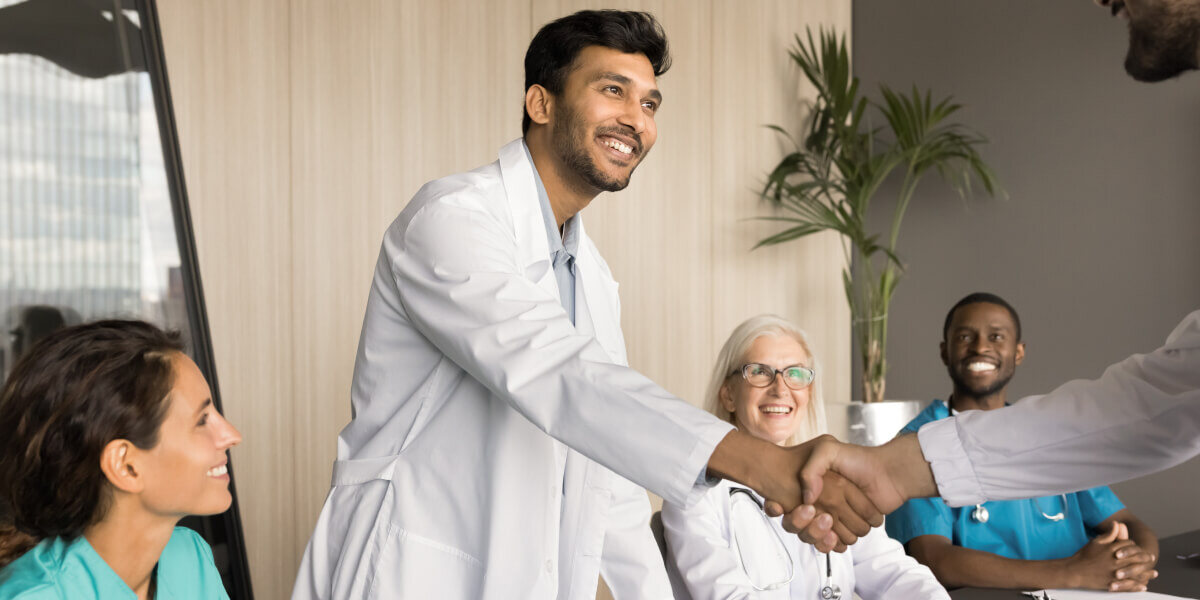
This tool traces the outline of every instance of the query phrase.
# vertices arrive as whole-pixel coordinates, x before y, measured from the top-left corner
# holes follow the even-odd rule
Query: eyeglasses
[[[730,373],[731,376],[740,372],[745,380],[753,387],[767,387],[773,384],[777,374],[781,374],[786,385],[793,390],[803,389],[812,384],[815,379],[815,369],[798,365],[789,366],[778,370],[768,365],[757,363],[749,363]]]

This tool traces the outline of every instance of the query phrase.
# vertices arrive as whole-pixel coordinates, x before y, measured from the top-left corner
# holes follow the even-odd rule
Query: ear
[[[718,396],[722,409],[731,414],[735,413],[735,406],[729,386],[728,381],[727,383],[722,384],[718,391]]]
[[[552,94],[545,88],[538,84],[534,84],[526,91],[525,100],[525,109],[533,123],[541,125],[546,125],[550,122],[554,99]]]
[[[109,442],[103,449],[100,462],[101,469],[110,483],[119,490],[131,493],[137,493],[143,490],[144,484],[139,471],[135,465],[139,451],[132,443],[126,440],[119,439]]]
[[[1015,364],[1019,365],[1022,363],[1025,356],[1025,342],[1018,342],[1016,347],[1015,360]]]
[[[944,366],[949,366],[949,359],[947,351],[947,346],[945,341],[942,341],[939,345],[939,349],[940,357],[942,361]]]

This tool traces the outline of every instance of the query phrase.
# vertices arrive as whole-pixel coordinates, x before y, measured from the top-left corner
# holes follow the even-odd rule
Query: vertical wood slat
[[[188,0],[159,0],[159,14],[200,264],[224,409],[230,421],[242,431],[244,442],[231,451],[253,584],[258,598],[284,598],[290,590],[298,563],[298,551],[309,535],[295,526],[296,496],[293,455],[306,441],[295,436],[292,413],[308,410],[294,401],[295,378],[290,353],[294,338],[292,312],[289,96],[288,0],[192,2]],[[323,489],[306,490],[305,495],[323,495]]]

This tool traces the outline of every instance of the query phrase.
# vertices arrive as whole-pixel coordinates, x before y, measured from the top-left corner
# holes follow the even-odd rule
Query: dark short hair
[[[34,539],[58,536],[74,538],[106,514],[112,494],[100,465],[102,451],[111,440],[124,439],[143,449],[155,447],[169,404],[166,400],[175,380],[172,357],[184,348],[179,335],[140,321],[105,320],[58,330],[39,341],[17,362],[0,395],[0,506],[4,508],[3,529],[26,534]]]
[[[967,305],[979,303],[991,303],[1005,308],[1011,316],[1014,322],[1016,329],[1016,341],[1020,342],[1022,338],[1022,331],[1020,319],[1016,310],[1006,301],[1002,298],[994,294],[985,292],[976,292],[966,296],[960,300],[950,309],[945,318],[943,330],[943,340],[947,339],[950,326],[955,312],[960,308]]]
[[[541,85],[554,95],[560,95],[576,58],[583,49],[590,46],[601,46],[632,54],[644,54],[651,64],[657,78],[669,69],[671,62],[666,36],[660,24],[651,14],[645,12],[608,10],[583,10],[551,22],[543,26],[530,42],[524,61],[526,91],[534,85]],[[523,107],[522,133],[527,132],[533,122]]]

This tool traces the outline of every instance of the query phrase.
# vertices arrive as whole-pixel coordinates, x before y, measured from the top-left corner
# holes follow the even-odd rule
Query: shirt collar
[[[558,226],[545,187],[527,146],[524,142],[522,145],[534,174],[534,180],[539,200],[551,256],[555,255],[564,250],[571,259],[577,255],[579,241],[578,226],[579,215],[574,215],[564,223],[563,235],[560,237]]]

